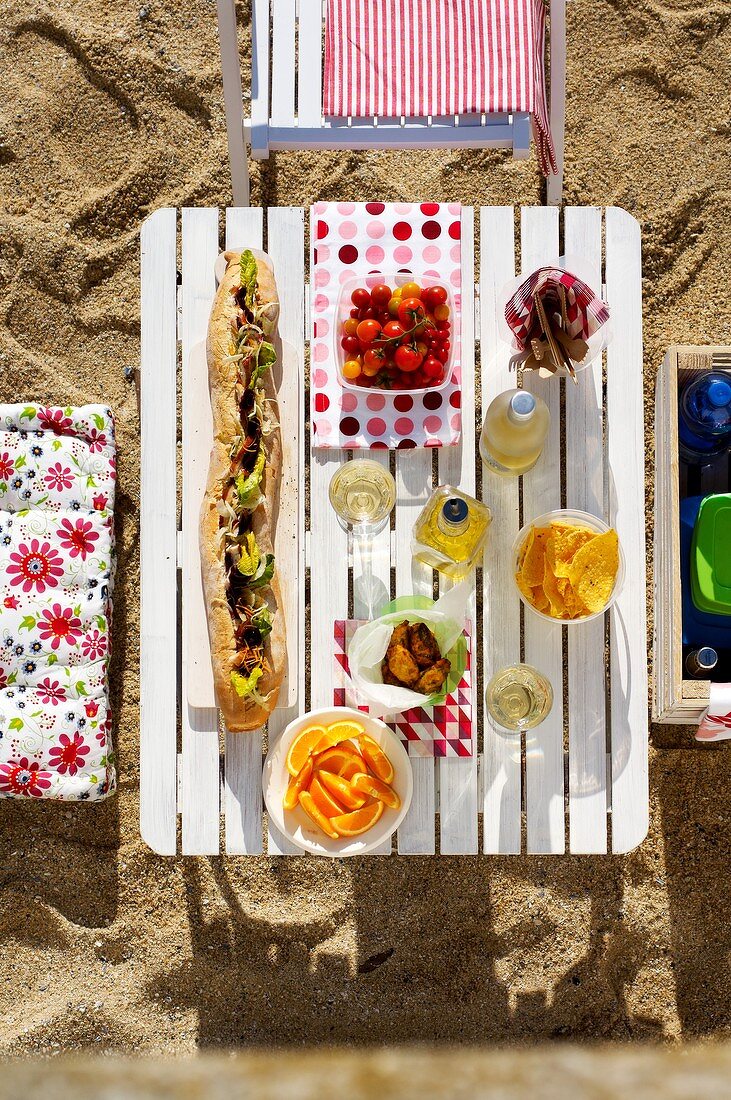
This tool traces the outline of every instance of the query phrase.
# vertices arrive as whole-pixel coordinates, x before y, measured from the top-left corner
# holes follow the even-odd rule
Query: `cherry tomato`
[[[442,345],[434,350],[434,356],[438,359],[440,363],[445,364],[449,357],[449,352],[445,350]]]
[[[374,319],[363,319],[358,326],[357,333],[358,340],[365,345],[372,343],[381,332],[381,325]]]
[[[428,383],[428,379],[426,377],[423,373],[421,369],[419,369],[411,375],[415,387],[424,387]]]
[[[404,335],[405,330],[402,324],[397,320],[389,320],[387,324],[383,326],[383,333],[386,338],[391,339],[398,339]]]
[[[422,299],[422,289],[417,283],[412,281],[405,284],[401,287],[401,291],[402,299],[414,298],[418,299]]]
[[[419,299],[413,297],[403,299],[398,310],[398,317],[405,329],[412,329],[414,326],[423,322],[425,315],[425,310],[423,305]]]
[[[451,347],[451,344],[449,340],[446,340],[442,341],[441,346],[444,351],[449,352]]]
[[[387,306],[392,296],[391,288],[384,284],[380,284],[372,288],[370,296],[373,303],[379,306]]]
[[[357,307],[355,307],[350,310],[350,318],[356,320],[360,318],[360,309]]]
[[[367,366],[369,365],[364,364],[363,369],[363,374],[368,378],[373,378],[379,373],[380,367],[377,365]]]
[[[437,307],[443,305],[447,302],[448,296],[447,290],[442,286],[437,285],[429,288],[429,302],[433,307]]]
[[[428,348],[425,342],[418,341],[416,346],[423,361],[426,357],[428,353]]]
[[[421,368],[424,374],[430,379],[435,379],[442,374],[442,365],[436,357],[429,355],[426,359]]]
[[[389,314],[393,317],[397,317],[401,299],[394,296],[390,300],[388,304],[388,310]]]
[[[365,352],[364,359],[364,363],[366,367],[376,367],[377,369],[381,369],[385,362],[385,351],[381,348],[372,346]]]
[[[360,310],[358,315],[360,320],[375,319],[376,315],[376,311],[371,307]]]
[[[343,331],[345,336],[355,336],[357,331],[358,322],[357,318],[350,317],[343,323]]]
[[[352,292],[351,299],[353,305],[359,308],[367,308],[371,303],[371,296],[367,289],[363,288],[358,288]]]
[[[349,380],[357,379],[361,373],[361,363],[355,359],[349,359],[344,364],[342,368],[343,377]]]
[[[448,319],[450,313],[448,305],[442,304],[437,306],[433,309],[435,320],[440,321],[444,321]]]
[[[419,367],[421,363],[421,356],[415,347],[407,344],[398,347],[394,356],[395,362],[402,372],[409,373],[416,371]]]
[[[345,335],[341,341],[341,347],[349,354],[357,353],[359,349],[359,342],[357,336],[353,335]]]

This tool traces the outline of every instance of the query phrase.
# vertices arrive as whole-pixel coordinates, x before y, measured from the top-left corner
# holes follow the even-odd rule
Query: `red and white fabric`
[[[113,416],[106,406],[63,407],[19,404],[0,406],[0,798],[101,801],[114,791],[116,784],[108,690],[115,549],[113,515],[116,479],[116,452]]]
[[[534,306],[536,297],[550,295],[558,300],[558,287],[563,286],[566,292],[569,337],[588,340],[609,320],[609,310],[606,304],[585,282],[569,272],[559,268],[545,267],[535,271],[523,281],[505,306],[505,319],[512,332],[519,350],[525,350],[534,324]]]
[[[731,684],[711,683],[710,688],[710,699],[709,706],[699,725],[696,735],[697,741],[719,741],[731,739]]]
[[[471,665],[471,635],[467,623],[464,634],[467,645],[466,665],[459,685],[445,697],[444,703],[433,707],[412,707],[395,718],[384,720],[400,739],[410,756],[427,757],[449,757],[464,758],[473,756]],[[334,626],[334,682],[333,705],[345,706],[368,713],[369,707],[358,694],[352,685],[347,654],[352,637],[365,620],[336,620]]]
[[[544,56],[545,44],[545,8],[543,0],[327,0],[324,85],[324,114],[331,117],[433,117],[476,114],[531,113],[540,166],[545,175],[557,172],[546,97]]]
[[[461,205],[444,203],[318,202],[311,209],[311,238],[314,243],[311,287],[313,331],[310,402],[314,448],[350,449],[436,447],[458,445],[461,434]],[[341,284],[354,275],[363,276],[363,286],[373,286],[377,281],[390,280],[397,272],[419,278],[425,275],[434,276],[452,288],[456,309],[452,320],[452,358],[450,383],[441,391],[414,393],[367,389],[356,392],[341,388],[335,363],[340,337],[337,327],[337,305]]]

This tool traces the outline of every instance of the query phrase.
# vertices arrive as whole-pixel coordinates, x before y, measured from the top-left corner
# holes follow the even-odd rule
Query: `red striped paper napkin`
[[[544,175],[557,171],[546,98],[544,58],[545,32],[545,9],[543,0],[328,0],[326,25],[324,114],[333,117],[413,117],[525,112],[532,115],[539,162]]]

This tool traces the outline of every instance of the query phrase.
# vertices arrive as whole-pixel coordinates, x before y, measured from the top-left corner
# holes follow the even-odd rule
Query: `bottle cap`
[[[718,659],[716,651],[710,647],[701,647],[696,654],[696,660],[699,667],[703,669],[713,669],[717,663]]]
[[[453,497],[446,500],[442,508],[442,513],[445,521],[451,524],[460,524],[468,517],[468,505],[466,501],[458,497]]]
[[[731,382],[724,379],[716,377],[709,382],[706,393],[709,403],[716,408],[723,408],[731,405]]]
[[[526,390],[520,390],[510,399],[510,407],[513,414],[516,418],[523,420],[529,419],[534,413],[536,406],[536,400],[532,393]]]

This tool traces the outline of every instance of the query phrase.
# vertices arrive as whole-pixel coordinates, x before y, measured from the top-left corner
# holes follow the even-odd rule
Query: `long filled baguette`
[[[272,339],[278,321],[279,304],[271,261],[262,251],[226,252],[227,267],[213,304],[208,330],[207,351],[214,437],[206,492],[201,510],[200,547],[216,698],[229,730],[237,732],[261,727],[275,706],[286,663],[286,633],[273,549],[282,455],[272,368],[276,358]]]

